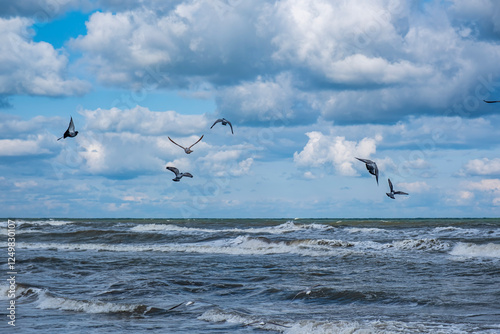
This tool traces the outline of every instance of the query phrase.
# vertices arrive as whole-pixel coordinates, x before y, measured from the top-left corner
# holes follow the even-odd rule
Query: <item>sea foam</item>
[[[492,243],[484,244],[464,243],[460,243],[456,244],[450,252],[451,255],[465,257],[485,257],[500,258],[500,244],[496,244]]]

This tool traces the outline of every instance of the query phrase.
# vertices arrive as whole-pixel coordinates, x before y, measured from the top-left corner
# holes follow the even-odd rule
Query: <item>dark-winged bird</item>
[[[229,124],[229,125],[231,129],[232,134],[234,134],[233,129],[231,122],[230,122],[224,118],[220,118],[222,119],[217,119],[210,128],[210,129],[214,127],[213,126],[219,122],[221,122],[221,124],[225,126],[225,125]]]
[[[491,101],[483,100],[484,102],[489,103],[499,103],[500,101]]]
[[[75,137],[78,133],[78,131],[75,131],[75,127],[71,116],[70,122],[68,128],[64,134],[63,137],[58,138],[57,140],[59,140],[68,137]]]
[[[395,196],[393,195],[409,195],[408,193],[400,191],[394,191],[393,186],[393,185],[390,179],[388,179],[388,181],[390,189],[390,193],[386,193],[387,196],[393,199],[395,199]]]
[[[355,158],[365,163],[366,165],[366,167],[370,174],[375,175],[377,183],[378,186],[378,177],[379,173],[378,168],[375,162],[368,159],[364,159],[358,158],[357,157]]]
[[[193,175],[187,172],[185,173],[180,173],[178,169],[179,168],[173,167],[168,166],[165,168],[171,171],[175,174],[175,178],[173,179],[172,180],[176,182],[180,181],[181,178],[185,176],[185,177],[189,177],[192,178],[193,176]]]
[[[201,141],[204,135],[202,135],[195,143],[188,147],[184,147],[180,145],[175,142],[169,137],[168,137],[171,142],[180,147],[183,148],[186,154],[190,154],[192,152],[191,147],[192,147],[200,141]]]

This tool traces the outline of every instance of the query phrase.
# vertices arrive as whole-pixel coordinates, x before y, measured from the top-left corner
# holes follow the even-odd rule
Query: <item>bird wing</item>
[[[184,149],[186,149],[184,147],[178,144],[169,137],[168,138],[169,140],[176,145]]]
[[[390,179],[388,179],[388,181],[391,193],[395,192],[393,190],[393,185]]]
[[[70,133],[74,133],[75,132],[75,128],[74,123],[72,119],[72,117],[71,117],[69,125],[68,130]]]
[[[394,194],[405,195],[410,195],[408,193],[400,191],[395,191]]]
[[[483,100],[484,102],[489,103],[499,103],[500,101],[491,101]]]
[[[174,167],[167,166],[166,169],[167,169],[175,173],[176,177],[179,173],[179,172],[178,168]]]
[[[374,162],[368,159],[363,159],[355,157],[357,159],[365,163],[366,164],[372,163]]]
[[[184,175],[182,176],[193,178],[193,175],[191,173],[187,172],[182,174]]]
[[[200,140],[201,141],[204,135],[202,135],[196,142],[189,147],[190,148],[197,144]]]
[[[229,125],[231,129],[232,134],[234,134],[233,129],[231,122],[227,121],[227,122]]]
[[[212,127],[219,122],[222,122],[222,119],[217,119],[210,128],[214,128]]]
[[[374,167],[375,169],[375,173],[377,184],[378,186],[378,183],[379,171],[377,166],[376,163],[373,162]]]

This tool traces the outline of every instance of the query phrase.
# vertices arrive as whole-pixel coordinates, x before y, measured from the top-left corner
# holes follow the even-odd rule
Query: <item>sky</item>
[[[482,100],[500,100],[500,2],[492,0],[423,1],[376,0],[343,1],[271,0],[125,0],[31,0],[15,2],[0,0],[0,211],[2,217],[157,218],[343,218],[500,217],[500,104],[486,104]],[[374,160],[380,170],[379,185],[356,157]],[[195,176],[174,183],[166,166],[174,166]],[[67,129],[72,116],[78,136],[57,141]],[[167,138],[188,146],[203,136],[189,156]],[[388,198],[388,177],[397,189],[410,194]],[[210,127],[221,116],[232,122],[234,133],[220,123]]]

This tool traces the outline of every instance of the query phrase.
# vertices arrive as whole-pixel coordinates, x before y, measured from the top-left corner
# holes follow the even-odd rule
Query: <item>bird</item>
[[[492,101],[482,100],[486,103],[499,103],[500,101]]]
[[[310,295],[312,291],[315,287],[321,286],[321,284],[317,284],[310,287],[308,287],[302,291],[301,291],[294,296],[292,300],[292,302],[301,294]]]
[[[168,166],[165,168],[171,171],[175,174],[175,178],[173,179],[172,180],[176,182],[179,182],[182,177],[188,177],[193,178],[193,175],[187,172],[185,173],[180,173],[178,168],[174,167],[172,167]]]
[[[201,141],[204,135],[202,135],[195,143],[188,147],[184,147],[178,144],[169,137],[168,138],[171,142],[180,147],[183,148],[186,154],[190,154],[192,152],[191,147],[192,147],[200,141]]]
[[[224,126],[228,124],[229,124],[229,125],[231,129],[232,134],[234,134],[233,129],[231,122],[225,119],[226,118],[220,118],[222,119],[217,119],[210,128],[210,129],[214,128],[212,127],[219,122],[221,122]]]
[[[68,128],[65,132],[63,136],[57,139],[58,141],[61,139],[68,137],[75,137],[78,133],[78,131],[75,131],[75,127],[71,116],[70,122]]]
[[[387,196],[393,199],[395,199],[395,196],[393,196],[397,194],[400,195],[409,195],[408,193],[400,191],[394,191],[393,186],[393,185],[390,179],[388,179],[388,181],[390,189],[390,193],[386,193]]]
[[[376,176],[377,186],[378,184],[378,177],[379,173],[378,168],[375,162],[371,160],[367,159],[363,159],[359,158],[355,158],[365,163],[366,165],[366,167],[370,174],[374,175]]]

